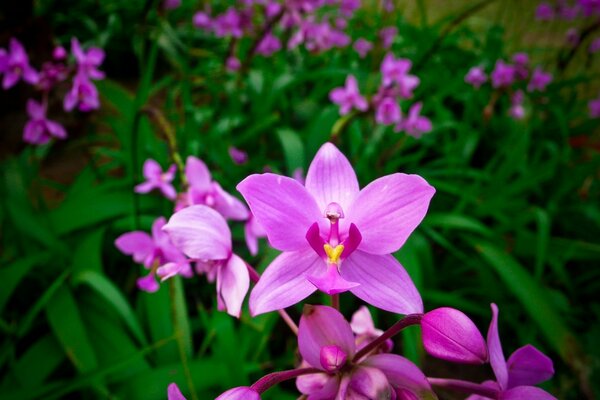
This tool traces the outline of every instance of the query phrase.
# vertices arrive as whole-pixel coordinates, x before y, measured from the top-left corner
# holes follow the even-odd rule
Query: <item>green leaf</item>
[[[43,264],[49,259],[50,255],[46,252],[42,253],[34,254],[18,260],[0,269],[0,282],[2,282],[2,290],[0,290],[0,314],[1,314],[10,297],[23,278],[27,275],[32,268],[37,265]]]
[[[288,175],[292,175],[296,169],[304,167],[304,146],[298,134],[290,129],[280,129],[276,131],[283,149]]]
[[[48,334],[28,348],[24,355],[20,357],[14,367],[13,371],[19,383],[24,387],[34,387],[42,384],[51,373],[63,362],[65,355],[60,344],[52,334]]]

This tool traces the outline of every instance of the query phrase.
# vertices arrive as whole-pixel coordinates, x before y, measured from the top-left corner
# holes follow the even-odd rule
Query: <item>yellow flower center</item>
[[[328,258],[328,262],[331,264],[338,264],[339,262],[340,257],[344,249],[344,245],[338,245],[334,247],[328,244],[324,244],[324,250]]]

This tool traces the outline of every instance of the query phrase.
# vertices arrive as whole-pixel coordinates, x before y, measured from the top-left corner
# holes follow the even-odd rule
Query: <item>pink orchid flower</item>
[[[80,42],[75,38],[71,38],[71,50],[77,63],[78,74],[90,79],[98,80],[99,79],[104,79],[105,75],[104,72],[100,71],[98,68],[104,60],[105,56],[104,50],[96,47],[92,47],[85,51],[81,48]]]
[[[403,119],[400,123],[395,126],[395,131],[399,131],[404,130],[407,134],[419,139],[423,134],[432,131],[432,125],[431,121],[427,118],[419,114],[422,108],[422,103],[418,102],[411,106],[408,113],[407,117]]]
[[[264,229],[252,215],[251,215],[246,222],[244,226],[245,239],[246,243],[251,255],[254,256],[258,254],[258,238],[266,238],[266,232]]]
[[[171,165],[167,171],[163,173],[161,166],[155,160],[149,159],[145,161],[143,168],[143,174],[146,180],[146,181],[138,185],[133,189],[137,193],[147,193],[157,188],[168,200],[175,200],[177,193],[172,184],[175,176],[176,170],[175,164]]]
[[[330,100],[334,103],[340,105],[340,115],[348,114],[353,108],[362,111],[366,111],[368,107],[368,104],[365,98],[360,94],[356,78],[352,75],[348,75],[344,87],[339,87],[332,90],[329,95]]]
[[[465,77],[465,82],[471,85],[477,89],[483,84],[487,81],[487,76],[484,71],[482,67],[476,66],[471,68],[468,72]]]
[[[39,75],[30,65],[28,56],[22,44],[16,38],[10,38],[9,49],[8,53],[5,49],[0,49],[0,73],[4,73],[2,85],[4,89],[8,89],[12,87],[22,79],[26,82],[33,85],[38,83]]]
[[[530,92],[537,90],[540,91],[545,91],[547,85],[550,84],[553,78],[552,74],[544,71],[539,67],[537,67],[532,74],[531,79],[527,87],[527,91]]]
[[[358,54],[360,58],[364,58],[371,51],[373,47],[373,44],[367,40],[363,38],[358,38],[354,43],[353,48]]]
[[[33,144],[41,145],[47,143],[51,138],[64,139],[67,137],[67,133],[62,125],[54,121],[47,119],[46,114],[46,105],[40,103],[30,98],[27,103],[27,112],[29,115],[30,119],[24,127],[23,136],[23,141]]]
[[[192,271],[186,258],[173,244],[167,234],[162,231],[163,226],[167,223],[164,217],[159,217],[154,222],[152,226],[152,235],[142,231],[135,231],[123,234],[116,239],[115,246],[124,254],[133,256],[134,261],[143,265],[145,268],[150,270],[150,274],[138,280],[138,287],[142,290],[149,292],[154,292],[158,290],[159,286],[154,276],[157,271],[157,267],[167,265],[176,265],[180,274],[187,277],[191,277]]]
[[[506,362],[503,352],[498,331],[498,308],[495,304],[491,304],[492,312],[492,320],[489,327],[487,341],[491,365],[497,381],[485,381],[483,385],[499,391],[499,399],[506,400],[520,400],[524,399],[537,400],[551,400],[555,399],[552,395],[541,389],[534,386],[551,378],[554,373],[552,360],[530,344],[515,350]],[[489,398],[478,395],[468,396],[468,400],[485,400]]]
[[[253,214],[265,230],[271,246],[284,252],[269,265],[251,294],[250,311],[254,315],[287,307],[300,301],[318,289],[330,295],[349,290],[355,295],[370,304],[388,311],[404,314],[421,313],[423,308],[420,296],[409,276],[400,264],[390,253],[397,251],[424,217],[435,190],[421,176],[398,173],[381,177],[360,190],[355,172],[347,158],[331,143],[326,143],[320,149],[309,167],[305,186],[291,178],[270,173],[250,175],[237,186],[249,205]]]
[[[389,399],[399,392],[404,395],[399,398],[416,398],[431,399],[435,398],[427,379],[417,366],[405,358],[394,354],[370,354],[356,359],[357,349],[351,327],[338,311],[328,306],[316,306],[306,305],[300,321],[298,336],[298,343],[300,354],[307,365],[323,372],[301,376],[296,379],[296,385],[299,391],[310,398],[327,400],[342,399]]]
[[[240,317],[242,304],[249,287],[249,273],[245,262],[238,256],[232,252],[232,243],[231,232],[226,221],[221,214],[209,207],[202,205],[194,205],[178,212],[173,215],[163,229],[169,236],[174,245],[190,258],[199,262],[206,272],[216,276],[218,310],[226,310],[231,316]]]
[[[188,206],[195,205],[205,205],[214,209],[227,219],[238,220],[242,221],[248,219],[249,215],[248,209],[241,201],[225,191],[218,182],[214,181],[208,168],[203,161],[193,156],[189,156],[186,161],[185,172],[189,187],[186,193],[180,194],[176,204],[175,210],[178,211]]]
[[[399,96],[406,99],[411,98],[413,94],[413,90],[419,85],[420,81],[418,77],[408,74],[412,66],[412,62],[410,60],[402,58],[396,59],[392,53],[388,53],[384,58],[381,65],[382,82],[383,86],[388,86],[394,83],[398,86],[399,92]]]

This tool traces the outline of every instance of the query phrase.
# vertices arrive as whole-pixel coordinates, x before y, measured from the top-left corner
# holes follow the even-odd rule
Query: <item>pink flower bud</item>
[[[347,355],[339,346],[333,345],[323,346],[320,351],[320,363],[323,368],[328,372],[336,372],[340,370],[345,364],[347,360]]]

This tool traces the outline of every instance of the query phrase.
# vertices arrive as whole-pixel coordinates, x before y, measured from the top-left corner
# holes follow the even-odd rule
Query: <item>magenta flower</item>
[[[240,60],[236,57],[235,56],[231,56],[227,58],[226,63],[226,67],[228,71],[233,72],[237,71],[241,68],[241,64]]]
[[[180,274],[187,277],[191,277],[192,273],[189,263],[185,256],[175,247],[168,236],[161,230],[166,223],[165,218],[159,217],[154,222],[152,226],[152,235],[142,231],[135,231],[123,234],[116,239],[115,246],[123,253],[127,255],[131,255],[136,263],[142,264],[145,268],[150,270],[150,274],[145,277],[138,279],[138,287],[142,290],[149,292],[156,292],[159,288],[154,275],[160,266],[168,265],[172,270],[175,265]]]
[[[381,64],[382,84],[387,87],[393,83],[397,84],[399,91],[399,96],[403,98],[411,98],[413,94],[413,90],[419,85],[420,81],[418,77],[408,74],[412,66],[412,62],[407,59],[396,59],[392,53],[388,53],[385,57]]]
[[[243,36],[243,20],[241,15],[234,7],[229,7],[224,14],[219,15],[215,17],[212,23],[212,27],[216,36],[219,37],[225,37],[229,36],[239,38]]]
[[[177,8],[181,6],[181,0],[164,0],[163,3],[163,8],[166,10],[172,10]]]
[[[554,9],[551,4],[547,3],[544,2],[539,4],[536,10],[536,19],[544,21],[552,20],[554,18],[555,14]]]
[[[57,61],[60,61],[65,60],[68,54],[65,48],[61,46],[58,46],[54,48],[52,55],[53,59]]]
[[[248,154],[244,151],[235,147],[231,146],[228,148],[228,152],[233,162],[239,165],[239,164],[243,164],[247,162],[248,158]]]
[[[512,85],[516,77],[516,70],[514,66],[506,63],[502,60],[497,60],[495,67],[491,74],[492,86],[495,88],[506,87]]]
[[[390,253],[397,251],[424,217],[435,190],[420,176],[397,173],[379,178],[360,191],[355,173],[346,157],[331,143],[326,143],[320,149],[310,165],[304,186],[291,178],[273,174],[252,175],[243,180],[237,187],[248,203],[253,214],[266,231],[270,245],[284,252],[269,265],[250,295],[250,311],[254,315],[287,307],[300,301],[318,289],[330,295],[349,290],[358,297],[379,308],[402,314],[421,313],[423,308],[420,296],[405,270]]]
[[[77,74],[73,80],[73,86],[65,96],[63,104],[65,111],[72,111],[76,106],[80,111],[87,112],[100,108],[99,95],[96,87],[85,75]]]
[[[175,164],[171,165],[167,171],[163,173],[161,166],[154,160],[148,159],[144,162],[143,169],[143,174],[146,180],[146,181],[134,187],[134,191],[137,193],[147,193],[153,190],[158,189],[168,200],[176,200],[177,193],[172,184],[175,176],[176,170]]]
[[[571,28],[566,31],[565,36],[565,40],[567,44],[571,47],[575,47],[579,44],[580,40],[580,33],[578,29],[576,28]]]
[[[527,87],[527,91],[531,92],[536,90],[541,91],[545,91],[546,87],[552,80],[552,74],[545,72],[538,66],[534,71],[532,75],[531,79]]]
[[[340,106],[340,115],[344,115],[349,113],[354,108],[361,111],[366,111],[368,108],[368,104],[365,98],[360,94],[356,78],[352,75],[348,75],[344,87],[339,87],[334,89],[328,94],[331,101]]]
[[[375,117],[376,122],[380,124],[385,125],[397,124],[401,122],[402,116],[400,107],[395,99],[388,97],[384,97],[378,104],[376,108],[376,112]]]
[[[600,37],[598,37],[594,39],[593,40],[590,44],[588,50],[588,52],[592,54],[596,53],[600,51]]]
[[[281,43],[279,39],[271,33],[269,31],[264,37],[259,44],[256,50],[257,53],[267,57],[280,50],[281,48]]]
[[[195,205],[184,209],[174,214],[163,228],[170,238],[173,244],[186,255],[202,264],[207,273],[216,275],[218,310],[225,310],[231,315],[239,318],[243,301],[249,287],[249,273],[245,262],[238,256],[232,252],[232,244],[231,233],[226,221],[221,214],[207,206]]]
[[[83,50],[79,42],[76,38],[71,38],[71,50],[77,63],[78,75],[81,75],[86,78],[96,80],[105,78],[105,74],[97,68],[102,64],[105,57],[105,52],[101,49],[96,47],[92,47],[86,51]]]
[[[186,400],[186,399],[183,395],[178,387],[176,383],[171,383],[168,387],[168,393],[167,391],[168,399],[166,400]]]
[[[485,73],[483,67],[476,66],[471,68],[468,72],[465,77],[465,82],[471,85],[477,89],[483,84],[487,81],[487,76]]]
[[[591,100],[588,104],[590,118],[600,118],[600,97],[596,99]]]
[[[534,386],[551,378],[554,373],[552,360],[530,344],[515,350],[506,362],[503,352],[498,331],[498,307],[492,303],[492,320],[489,327],[487,338],[490,360],[491,365],[497,381],[486,381],[483,385],[500,391],[499,398],[503,400],[520,400],[524,399],[541,400],[550,400],[555,398],[543,390]],[[488,398],[472,394],[467,400],[483,400]]]
[[[224,190],[218,182],[214,181],[208,168],[203,161],[190,155],[186,160],[185,175],[189,184],[187,192],[180,195],[175,206],[176,211],[191,205],[205,205],[214,209],[227,219],[240,220],[246,220],[249,216],[249,212],[245,205],[239,200]]]
[[[393,393],[399,390],[405,392],[406,399],[419,398],[435,398],[425,376],[415,365],[406,358],[393,354],[376,354],[354,359],[357,349],[350,325],[339,312],[330,307],[306,305],[300,321],[298,336],[299,350],[305,364],[324,372],[297,377],[296,385],[300,392],[312,399],[384,399],[395,398]]]
[[[252,215],[251,215],[246,222],[244,226],[245,239],[246,243],[251,255],[254,256],[258,254],[258,238],[266,238],[266,232],[264,229]]]
[[[423,103],[419,102],[412,105],[409,110],[407,115],[401,122],[395,126],[395,131],[403,131],[407,133],[407,134],[416,138],[420,138],[423,134],[432,131],[432,124],[430,120],[426,117],[419,115],[422,108],[422,104]]]
[[[258,392],[250,387],[237,387],[224,392],[214,400],[260,400],[260,396]]]
[[[45,62],[42,66],[39,76],[38,84],[41,89],[45,91],[50,91],[57,83],[65,80],[68,76],[68,70],[66,66],[61,63]]]
[[[596,0],[579,0],[578,3],[581,8],[584,15],[589,17],[590,16],[596,16],[600,15],[600,1]]]
[[[524,99],[524,95],[523,91],[519,90],[512,95],[511,100],[511,106],[509,110],[509,115],[513,118],[519,120],[525,118],[525,110],[523,105]]]
[[[354,43],[353,47],[356,52],[357,52],[360,58],[364,58],[371,51],[373,47],[373,44],[367,40],[363,38],[358,38]]]
[[[205,12],[199,11],[194,14],[193,19],[193,24],[196,28],[204,30],[208,30],[212,29],[212,26],[213,22],[209,14]]]
[[[4,76],[2,85],[5,90],[12,87],[22,79],[26,82],[33,85],[38,83],[39,77],[38,73],[30,66],[28,56],[22,44],[16,38],[10,38],[9,50],[8,54],[4,49],[0,49],[0,73],[4,73]]]
[[[47,143],[51,138],[64,139],[67,137],[67,133],[62,125],[46,118],[46,104],[42,104],[30,98],[27,103],[27,112],[29,115],[30,119],[25,125],[23,133],[23,140],[28,143],[39,145]]]
[[[394,40],[398,33],[398,29],[393,26],[383,28],[379,31],[379,35],[382,41],[382,46],[385,50],[386,49],[390,48],[392,45]]]
[[[528,54],[523,52],[513,54],[512,60],[514,64],[515,70],[515,77],[518,79],[523,80],[527,78],[529,74],[529,58]]]

